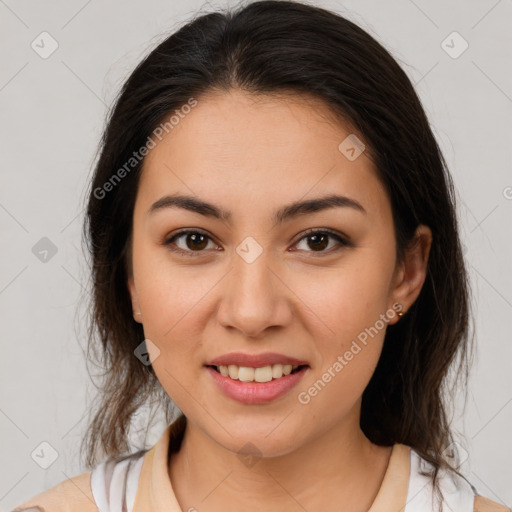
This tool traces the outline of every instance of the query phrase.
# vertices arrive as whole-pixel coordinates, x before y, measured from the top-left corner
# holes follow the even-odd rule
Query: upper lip
[[[232,352],[234,353],[225,354],[215,358],[206,363],[207,366],[226,366],[233,365],[258,368],[259,367],[270,366],[276,364],[290,364],[294,366],[309,365],[306,361],[301,360],[282,354],[269,352],[258,354],[248,354],[240,352]]]

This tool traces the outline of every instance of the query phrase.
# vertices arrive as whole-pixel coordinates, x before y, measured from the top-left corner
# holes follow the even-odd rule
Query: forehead
[[[156,143],[145,158],[139,189],[142,201],[154,201],[164,194],[179,192],[197,195],[214,203],[250,204],[260,209],[272,203],[276,205],[299,199],[337,193],[352,197],[377,214],[388,207],[386,195],[370,158],[364,150],[357,158],[350,160],[342,150],[353,135],[351,129],[322,101],[308,96],[288,94],[272,95],[256,95],[236,90],[222,93],[210,93],[197,98],[197,105],[181,114],[178,121]]]

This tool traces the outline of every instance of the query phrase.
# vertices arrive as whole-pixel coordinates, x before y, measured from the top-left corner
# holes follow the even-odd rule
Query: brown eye
[[[170,250],[188,256],[194,256],[198,253],[206,252],[208,242],[212,241],[211,237],[202,232],[195,230],[184,230],[174,235],[162,243]],[[332,240],[338,241],[338,246],[351,246],[351,244],[341,236],[335,232],[328,230],[311,229],[305,233],[296,245],[305,240],[306,245],[306,249],[300,249],[309,252],[322,254],[333,252],[330,250],[326,250],[329,246],[329,242]],[[219,247],[214,244],[214,248]]]
[[[198,233],[190,233],[185,235],[186,245],[189,248],[195,250],[201,250],[205,248],[207,244],[207,238],[205,235]]]
[[[209,241],[211,241],[210,237],[203,233],[198,231],[189,230],[180,232],[165,241],[164,245],[168,246],[170,250],[183,253],[187,255],[193,255],[194,252],[202,252],[207,246]],[[184,240],[180,243],[174,243],[179,240]]]
[[[338,245],[345,246],[351,245],[339,235],[329,230],[309,230],[299,241],[299,243],[306,239],[306,247],[312,250],[306,250],[306,252],[330,252],[325,250],[329,245],[329,240],[336,240],[338,243]]]
[[[306,238],[312,243],[308,246],[316,250],[317,249],[322,250],[326,248],[328,246],[329,242],[330,235],[321,233],[323,234],[316,234],[310,235]]]

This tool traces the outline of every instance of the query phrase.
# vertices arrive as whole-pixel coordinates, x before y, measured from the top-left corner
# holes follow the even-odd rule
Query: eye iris
[[[187,234],[186,237],[187,243],[187,247],[190,249],[203,249],[207,246],[206,236],[203,235],[198,233]],[[192,240],[195,245],[200,238],[202,238],[202,244],[200,241],[199,245],[191,246],[190,247],[189,241]]]
[[[310,245],[311,248],[321,249],[325,249],[326,246],[327,248],[329,235],[323,234],[313,234],[308,237],[309,241],[313,240],[313,246]],[[323,240],[319,243],[320,239],[322,239]]]

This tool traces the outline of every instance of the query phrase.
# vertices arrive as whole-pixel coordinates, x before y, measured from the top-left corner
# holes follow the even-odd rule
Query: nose
[[[293,317],[292,306],[290,299],[293,294],[284,282],[283,277],[279,275],[279,269],[275,267],[263,251],[255,260],[251,262],[236,254],[233,259],[233,267],[224,281],[220,303],[217,313],[220,324],[226,328],[239,330],[245,337],[256,338],[264,336],[268,329],[284,328],[291,323]]]

